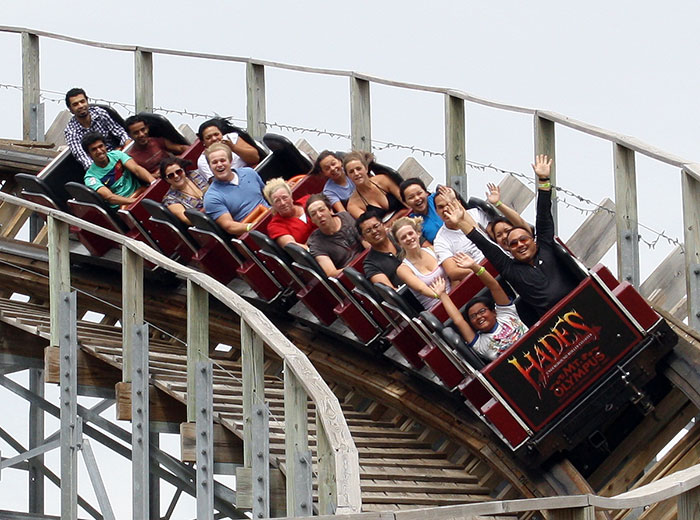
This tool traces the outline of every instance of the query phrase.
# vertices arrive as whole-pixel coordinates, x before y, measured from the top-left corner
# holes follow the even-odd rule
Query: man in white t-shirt
[[[258,150],[242,139],[234,132],[223,135],[224,125],[221,118],[215,118],[204,122],[200,126],[197,134],[204,146],[205,150],[214,143],[221,142],[227,145],[232,150],[232,158],[231,165],[233,169],[244,167],[255,167],[260,160]],[[213,174],[210,168],[204,153],[202,153],[197,162],[197,169],[209,179],[213,178]]]
[[[470,270],[459,267],[453,258],[456,253],[468,253],[476,262],[480,262],[485,258],[480,249],[458,228],[453,228],[446,222],[438,231],[433,242],[433,245],[438,261],[452,281],[460,281],[469,274]],[[443,221],[445,221],[444,214],[445,209],[449,203],[455,196],[452,189],[440,186],[434,199],[436,212]],[[467,210],[474,220],[482,229],[486,228],[489,222],[488,216],[478,208]]]

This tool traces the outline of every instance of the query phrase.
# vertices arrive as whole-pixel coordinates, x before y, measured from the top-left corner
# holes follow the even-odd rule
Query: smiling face
[[[362,222],[360,226],[362,237],[373,247],[378,245],[386,239],[387,235],[386,229],[380,220],[376,217],[372,217]]]
[[[368,180],[368,172],[367,168],[363,165],[361,161],[357,160],[352,160],[347,163],[345,167],[346,173],[351,180],[357,185],[361,185]]]
[[[467,316],[472,327],[476,330],[483,332],[491,331],[496,323],[496,314],[488,306],[480,302],[472,305],[467,311]]]
[[[223,135],[219,128],[215,126],[209,126],[202,131],[202,141],[205,148],[208,148],[210,145],[223,140]]]
[[[405,188],[404,195],[405,202],[415,213],[422,214],[426,214],[428,209],[428,192],[419,185],[417,184],[413,184]]]
[[[333,216],[327,205],[323,201],[319,200],[310,204],[307,208],[308,215],[313,223],[320,229],[322,233],[331,234],[333,226]]]
[[[344,179],[345,173],[341,161],[332,155],[330,155],[321,160],[320,165],[321,172],[324,176],[338,184]]]
[[[286,188],[280,187],[271,194],[270,199],[272,207],[276,213],[282,217],[287,218],[293,217],[295,214],[295,209],[293,199],[291,195]]]
[[[231,162],[225,150],[217,150],[209,154],[208,160],[210,168],[218,181],[226,182],[233,179],[233,173],[231,169]]]
[[[137,145],[141,146],[145,146],[148,144],[149,134],[149,129],[147,125],[142,121],[138,121],[138,122],[131,124],[128,129],[129,136],[134,140]]]
[[[413,226],[407,224],[396,230],[396,240],[403,249],[408,250],[420,249],[420,235]]]
[[[105,145],[103,141],[99,140],[88,146],[88,153],[97,166],[103,167],[107,165],[109,161],[107,155],[107,150]]]
[[[493,225],[493,237],[497,244],[507,250],[509,249],[507,238],[508,240],[508,235],[513,228],[511,224],[507,222],[498,222]]]
[[[89,112],[88,109],[89,108],[88,101],[85,95],[81,94],[69,98],[68,105],[69,110],[73,114],[78,118],[83,118],[87,116]]]
[[[167,183],[172,187],[179,190],[183,188],[186,183],[186,177],[184,169],[178,164],[172,164],[166,167],[164,175]]]
[[[519,228],[514,228],[508,233],[507,238],[508,249],[515,260],[525,263],[531,263],[534,259],[537,249],[535,240],[526,230]]]

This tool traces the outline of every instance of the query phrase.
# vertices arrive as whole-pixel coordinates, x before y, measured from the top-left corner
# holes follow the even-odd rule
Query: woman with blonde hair
[[[347,210],[355,219],[369,209],[376,210],[388,226],[397,216],[398,211],[407,207],[402,202],[399,185],[391,177],[385,174],[380,174],[369,177],[370,166],[374,159],[374,155],[367,152],[352,151],[344,156],[343,163],[348,178],[354,182],[355,190],[348,200]]]
[[[403,217],[396,220],[392,227],[392,232],[398,244],[403,250],[405,256],[401,264],[397,269],[397,275],[409,288],[426,310],[430,309],[441,297],[429,286],[439,278],[445,278],[445,292],[450,290],[449,278],[439,263],[432,249],[421,247],[422,217],[415,218]]]

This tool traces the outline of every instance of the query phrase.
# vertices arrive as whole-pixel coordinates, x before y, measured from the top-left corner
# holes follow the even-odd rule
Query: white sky
[[[307,66],[355,70],[397,80],[450,87],[506,103],[550,110],[640,139],[690,160],[700,157],[695,148],[700,140],[700,68],[698,64],[700,4],[696,2],[592,1],[583,3],[507,0],[499,2],[416,1],[294,2],[271,1],[147,2],[24,1],[3,2],[2,24],[45,30],[91,40],[253,57]],[[245,118],[244,69],[241,65],[155,57],[155,106]],[[62,92],[74,86],[83,86],[90,96],[133,103],[133,60],[127,53],[84,49],[70,44],[41,40],[42,88]],[[268,121],[349,134],[348,80],[268,70]],[[373,138],[436,151],[443,151],[443,100],[439,95],[410,93],[384,87],[372,87]],[[532,120],[527,116],[505,114],[469,104],[467,108],[468,159],[528,173],[532,150]],[[557,132],[558,183],[596,202],[613,193],[611,144],[563,129]],[[675,169],[637,158],[641,223],[682,239],[679,174]],[[19,35],[0,33],[0,85],[21,85]],[[18,138],[21,134],[19,92],[0,87],[0,137]],[[653,251],[641,245],[643,274],[647,274],[672,248],[661,242]],[[350,142],[304,134],[315,148],[347,149]],[[561,235],[567,237],[584,217],[575,211],[562,210]],[[500,179],[469,170],[470,193],[480,196],[487,181]],[[414,155],[438,180],[445,177],[441,159]],[[381,151],[378,159],[397,167],[407,152]],[[170,115],[172,121],[197,126],[202,118]],[[47,128],[61,104],[46,102]],[[0,508],[7,501],[5,474],[0,489]],[[614,255],[605,259],[614,268]]]

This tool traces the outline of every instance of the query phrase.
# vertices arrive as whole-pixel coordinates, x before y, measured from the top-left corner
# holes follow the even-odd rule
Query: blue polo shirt
[[[260,204],[268,206],[262,195],[263,181],[254,169],[247,167],[232,170],[238,175],[238,183],[214,181],[204,195],[204,205],[206,213],[215,220],[226,213],[230,213],[233,219],[238,222],[242,221]]]

